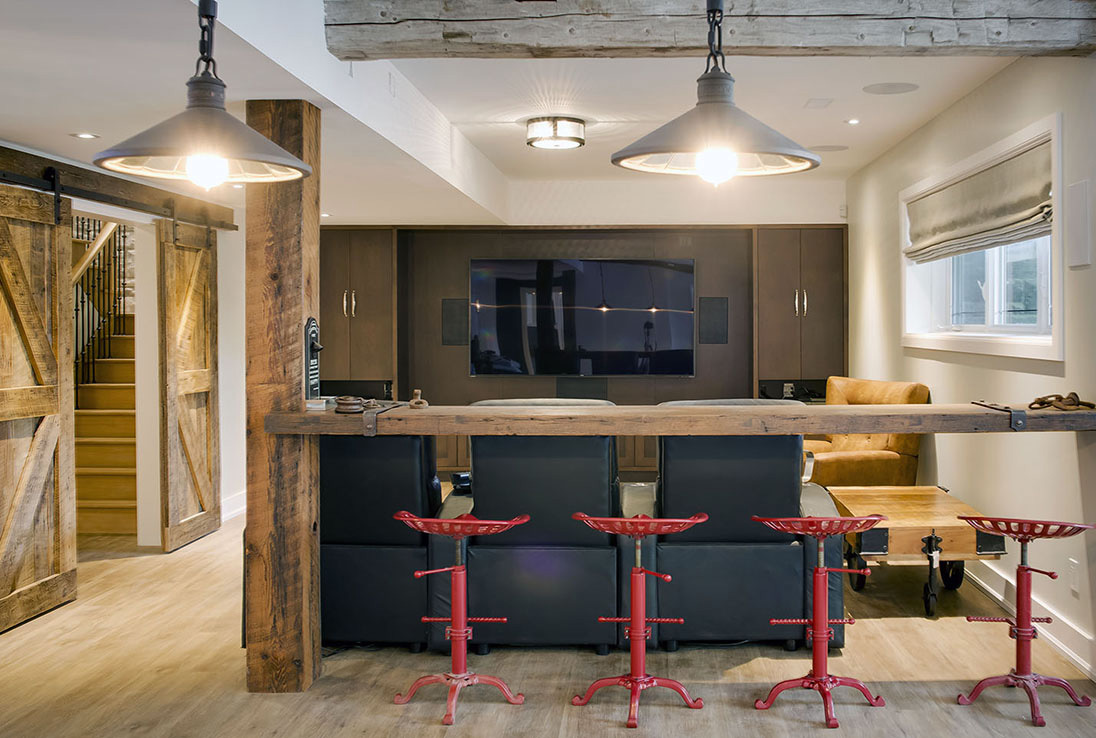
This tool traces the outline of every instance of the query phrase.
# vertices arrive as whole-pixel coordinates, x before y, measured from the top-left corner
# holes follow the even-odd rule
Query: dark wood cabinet
[[[321,233],[320,266],[320,339],[325,348],[321,358],[321,380],[395,380],[395,254],[394,231],[390,229],[359,230],[325,229]]]
[[[824,379],[832,375],[846,374],[846,280],[844,230],[815,228],[801,230],[800,273],[802,292],[801,319],[801,379]]]
[[[757,322],[758,378],[762,380],[819,380],[846,372],[846,328],[847,316],[845,242],[845,229],[835,228],[763,228],[758,230],[757,249]]]

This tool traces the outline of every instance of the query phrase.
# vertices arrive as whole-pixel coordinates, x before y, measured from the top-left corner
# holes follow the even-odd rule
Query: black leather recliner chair
[[[442,491],[435,473],[434,443],[432,437],[406,436],[372,437],[344,436],[321,436],[320,443],[321,634],[324,642],[408,643],[416,650],[427,640],[427,628],[420,619],[428,613],[429,588],[446,585],[442,577],[413,578],[413,570],[452,565],[451,541],[433,541],[391,517],[402,509],[421,516],[438,516]]]
[[[556,645],[593,645],[603,652],[617,640],[616,625],[596,622],[599,616],[615,616],[618,611],[618,543],[615,537],[595,531],[571,518],[576,510],[599,516],[619,515],[615,437],[548,437],[487,436],[471,438],[473,514],[482,519],[507,519],[523,513],[532,516],[528,523],[501,534],[467,541],[470,614],[482,616],[507,616],[508,624],[475,624],[472,641],[482,653],[489,644]],[[531,399],[482,401],[475,405],[585,406],[614,404],[599,400]]]
[[[673,583],[657,585],[657,610],[660,616],[685,618],[684,625],[662,624],[656,637],[672,651],[678,641],[724,642],[784,640],[789,647],[804,639],[804,625],[769,625],[769,618],[811,617],[811,572],[818,554],[812,538],[807,546],[797,537],[776,532],[752,520],[750,516],[837,516],[837,511],[824,488],[803,482],[803,440],[798,436],[665,436],[659,441],[658,515],[666,517],[686,517],[698,512],[708,512],[710,521],[656,543],[657,570],[673,574]],[[752,400],[671,401],[663,405],[721,405],[802,404],[794,401]],[[843,617],[843,584],[839,573],[830,576],[830,618]],[[828,566],[842,567],[842,541],[837,537],[827,540],[826,559]],[[844,643],[844,626],[835,626],[834,647]]]

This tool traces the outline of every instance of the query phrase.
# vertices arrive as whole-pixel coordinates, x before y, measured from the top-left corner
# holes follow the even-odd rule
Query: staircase
[[[115,328],[109,337],[111,358],[96,359],[95,381],[78,385],[78,408],[75,413],[76,457],[77,529],[79,533],[136,534],[136,455],[133,315],[124,314],[117,317]]]
[[[136,534],[136,453],[135,406],[134,316],[124,310],[133,303],[125,294],[131,283],[126,277],[127,249],[130,245],[123,236],[104,248],[75,287],[77,313],[75,441],[77,532],[84,534]],[[99,224],[91,220],[91,226],[84,224],[86,239],[74,239],[74,252],[93,241]]]

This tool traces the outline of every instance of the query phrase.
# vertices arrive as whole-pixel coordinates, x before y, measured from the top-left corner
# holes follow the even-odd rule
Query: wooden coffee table
[[[848,536],[846,540],[846,555],[850,568],[863,568],[866,561],[904,562],[923,561],[929,567],[923,594],[926,616],[934,616],[938,594],[937,569],[946,589],[957,589],[963,582],[965,560],[997,560],[1005,551],[1004,538],[977,531],[956,516],[982,514],[938,486],[879,486],[875,487],[832,487],[828,489],[841,516],[860,517],[872,514],[885,515],[888,519],[866,533]],[[850,575],[851,585],[856,592],[864,587],[864,575]]]

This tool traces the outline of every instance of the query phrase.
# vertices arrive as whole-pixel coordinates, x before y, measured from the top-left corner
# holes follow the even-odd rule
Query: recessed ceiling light
[[[331,216],[330,215],[329,213],[321,213],[321,217],[323,218],[327,218]]]
[[[527,145],[537,148],[558,150],[579,148],[585,144],[585,121],[579,118],[560,116],[545,116],[531,119],[527,121]]]
[[[233,187],[235,189],[243,189],[245,185],[241,184],[234,184]]]
[[[809,109],[823,109],[828,107],[833,102],[833,98],[809,98],[804,105],[804,108]]]
[[[862,88],[864,93],[876,95],[892,95],[909,93],[919,89],[919,85],[913,83],[903,82],[882,82],[868,85]]]
[[[71,136],[79,139],[83,139],[87,140],[99,138],[99,135],[93,133],[87,132],[78,132],[69,134]]]
[[[816,152],[822,153],[846,151],[850,147],[843,145],[819,145],[815,146],[811,146],[809,150]]]
[[[847,124],[852,125],[858,125],[860,122],[860,120],[856,118],[850,118],[845,121]]]

